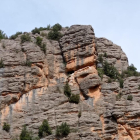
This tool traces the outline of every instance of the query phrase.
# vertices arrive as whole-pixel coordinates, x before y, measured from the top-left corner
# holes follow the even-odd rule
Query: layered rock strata
[[[104,38],[96,38],[92,27],[84,25],[73,25],[68,29],[62,28],[63,37],[58,41],[49,40],[37,34],[33,35],[30,32],[31,42],[20,43],[20,35],[14,40],[1,40],[0,45],[0,57],[6,67],[0,69],[0,108],[1,112],[0,117],[0,140],[10,140],[12,137],[20,134],[23,125],[27,125],[28,129],[33,131],[34,135],[37,135],[39,127],[44,119],[47,119],[53,131],[53,134],[41,140],[52,140],[56,139],[55,134],[56,126],[61,124],[63,122],[67,122],[70,126],[71,132],[68,136],[60,139],[67,140],[127,140],[136,140],[140,137],[139,112],[139,95],[140,77],[130,77],[125,79],[124,84],[124,88],[121,90],[118,82],[107,83],[105,74],[103,80],[99,77],[96,66],[100,66],[97,60],[100,54],[103,54],[104,59],[117,68],[120,73],[128,68],[128,60],[125,54],[119,46]],[[80,104],[69,103],[68,99],[64,94],[63,88],[67,80],[72,90],[72,94],[80,94]],[[36,37],[42,37],[47,49],[45,54],[36,43]],[[3,131],[2,128],[4,121],[11,125],[10,133]],[[133,96],[133,100],[127,100],[129,94]],[[121,98],[117,101],[115,96],[121,94]],[[27,62],[31,62],[31,67],[27,66]],[[81,112],[81,117],[78,119],[78,113]],[[43,32],[48,33],[48,31],[44,31]]]

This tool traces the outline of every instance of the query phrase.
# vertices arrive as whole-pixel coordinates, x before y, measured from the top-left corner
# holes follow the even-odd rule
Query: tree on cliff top
[[[3,39],[7,39],[8,38],[6,34],[1,30],[0,31],[0,40]]]

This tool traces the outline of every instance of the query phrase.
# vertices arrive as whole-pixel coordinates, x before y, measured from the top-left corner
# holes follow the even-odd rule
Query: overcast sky
[[[129,64],[133,63],[137,68],[140,71],[140,30],[140,0],[0,0],[0,10],[1,8],[0,17],[0,29],[2,30],[9,36],[19,31],[25,31],[29,32],[35,27],[46,27],[48,24],[53,25],[56,23],[60,23],[63,26],[70,26],[74,24],[78,24],[91,25],[94,29],[96,37],[104,37],[112,41],[116,44],[121,46],[123,50],[127,55],[129,60]]]

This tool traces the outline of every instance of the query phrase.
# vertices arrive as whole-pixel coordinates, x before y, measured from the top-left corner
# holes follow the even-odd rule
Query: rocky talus
[[[28,129],[33,131],[34,135],[37,135],[39,127],[44,119],[48,120],[49,124],[53,131],[53,134],[42,139],[43,140],[56,140],[55,133],[56,126],[61,124],[62,122],[66,122],[70,125],[71,133],[66,137],[60,138],[63,140],[138,140],[140,137],[140,87],[140,77],[133,76],[124,79],[123,89],[120,88],[119,82],[115,81],[108,83],[108,77],[104,75],[102,80],[99,76],[97,69],[103,67],[101,63],[98,62],[99,55],[103,55],[103,58],[110,64],[114,65],[120,73],[128,68],[128,60],[125,54],[120,47],[107,39],[95,37],[93,28],[89,25],[74,25],[67,29],[63,28],[61,32],[64,36],[58,41],[49,40],[37,34],[28,33],[32,40],[29,42],[21,43],[20,34],[15,40],[5,39],[1,40],[0,45],[0,58],[3,62],[5,67],[0,69],[0,140],[11,140],[13,136],[19,136],[23,125],[27,125]],[[72,93],[80,95],[80,104],[70,103],[64,93],[64,85],[68,80]],[[45,54],[36,43],[36,37],[42,37],[44,45],[46,43],[46,52]],[[11,128],[9,133],[3,130],[2,127],[4,122],[10,124]],[[134,100],[127,100],[129,94],[132,96]],[[115,96],[121,94],[121,98],[117,99]],[[78,113],[81,112],[81,117],[78,119]],[[29,61],[32,66],[26,66]],[[48,30],[43,32],[48,33]]]

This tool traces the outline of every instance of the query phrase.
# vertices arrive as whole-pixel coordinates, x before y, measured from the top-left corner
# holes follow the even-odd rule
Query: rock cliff
[[[50,40],[38,34],[28,33],[32,40],[21,44],[21,34],[14,40],[6,39],[2,39],[0,43],[0,58],[4,65],[4,67],[0,69],[0,140],[10,140],[14,136],[19,136],[23,125],[27,125],[28,129],[33,131],[34,134],[37,135],[39,127],[44,119],[48,120],[49,124],[53,131],[55,130],[57,125],[59,125],[63,122],[67,122],[70,126],[71,132],[68,136],[60,139],[67,140],[137,140],[140,136],[140,86],[140,76],[123,77],[123,89],[120,85],[119,81],[116,78],[109,82],[109,76],[104,74],[102,78],[100,78],[98,68],[103,68],[104,64],[99,61],[99,57],[102,57],[104,62],[106,62],[114,67],[121,75],[128,67],[128,60],[121,47],[115,44],[108,39],[95,37],[94,31],[92,27],[88,25],[74,25],[69,28],[62,28],[61,32],[63,35],[59,41]],[[72,93],[76,95],[80,95],[80,104],[70,103],[68,99],[64,94],[64,86],[66,82],[68,82]],[[37,44],[37,37],[42,38],[42,43],[46,44],[46,52],[45,54]],[[10,132],[8,133],[2,129],[4,121],[11,125]],[[43,140],[52,140],[56,139],[54,132],[53,134],[42,139]],[[81,112],[81,117],[78,119],[78,113]],[[47,33],[50,31],[41,31]],[[129,100],[128,96],[132,96]]]

